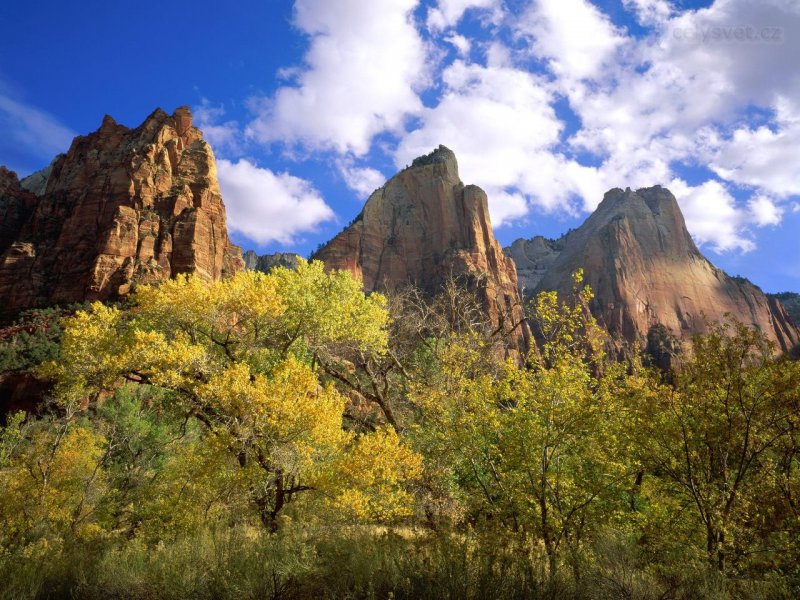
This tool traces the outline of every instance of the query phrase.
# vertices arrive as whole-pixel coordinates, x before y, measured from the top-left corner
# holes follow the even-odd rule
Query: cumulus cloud
[[[358,194],[360,200],[364,200],[375,190],[383,186],[387,179],[380,171],[370,167],[356,167],[346,161],[343,161],[338,164],[339,170],[343,177],[347,186]]]
[[[629,38],[625,54],[595,64],[594,81],[561,86],[582,126],[569,141],[573,148],[593,153],[602,159],[601,173],[605,181],[617,180],[616,185],[633,185],[666,183],[685,163],[707,165],[727,184],[751,189],[774,200],[800,193],[795,147],[800,140],[800,110],[786,98],[796,98],[800,90],[800,76],[791,57],[800,53],[800,35],[800,7],[790,2],[717,1],[707,8],[677,13],[669,3],[644,0],[631,0],[625,4],[655,29],[653,35],[640,40]],[[750,250],[754,243],[742,229],[748,219],[748,209],[739,205],[711,180],[688,191],[694,218],[688,219],[692,233],[720,250]],[[727,215],[725,228],[715,237],[704,223],[711,223],[721,213]],[[770,122],[753,126],[749,113],[755,107],[771,115]],[[768,218],[756,219],[749,215],[752,226],[772,225],[784,212],[778,209]],[[709,203],[693,202],[701,192],[715,201]],[[774,43],[770,36],[779,29],[782,43]],[[552,69],[557,79],[567,77],[559,72],[556,64]]]
[[[409,117],[420,112],[422,103],[417,93],[428,79],[428,51],[414,23],[412,13],[419,0],[384,0],[380,2],[365,2],[361,0],[296,0],[294,24],[310,38],[310,46],[304,57],[304,64],[295,74],[293,82],[278,89],[275,95],[250,99],[257,116],[246,128],[249,137],[264,143],[280,142],[304,146],[310,149],[328,149],[360,156],[368,152],[374,135],[385,131],[400,132]]]
[[[241,153],[241,133],[238,123],[234,120],[225,120],[226,111],[222,105],[214,105],[206,98],[202,98],[201,103],[192,108],[193,124],[203,131],[204,137],[214,149],[217,155],[236,154]]]
[[[662,24],[674,13],[674,9],[671,3],[667,0],[623,0],[623,5],[635,14],[639,23],[643,25],[653,25],[657,26]]]
[[[735,200],[722,183],[711,179],[698,186],[690,186],[683,179],[675,178],[669,185],[670,189],[676,197],[686,220],[687,228],[698,245],[707,245],[717,252],[736,250],[743,252],[752,251],[756,247],[745,227],[748,221],[746,212],[737,207]]]
[[[429,10],[427,18],[427,24],[428,28],[434,31],[441,30],[457,25],[467,10],[472,9],[491,9],[490,16],[495,20],[500,17],[500,0],[438,0],[437,4]]]
[[[750,214],[754,220],[756,225],[761,226],[776,225],[780,224],[784,210],[780,207],[776,205],[774,201],[768,197],[764,196],[758,196],[748,201],[748,209]]]
[[[748,251],[754,247],[753,228],[773,225],[792,210],[800,190],[795,149],[800,139],[800,74],[794,60],[800,53],[800,6],[792,0],[718,0],[704,8],[688,10],[669,0],[623,0],[623,5],[648,32],[635,36],[616,24],[591,0],[436,0],[420,15],[418,0],[364,3],[357,0],[296,0],[294,23],[310,39],[303,63],[282,71],[287,82],[270,96],[251,100],[256,115],[246,128],[251,140],[329,151],[346,184],[362,197],[383,183],[384,175],[372,168],[368,154],[379,136],[379,150],[392,156],[399,168],[442,143],[456,151],[463,179],[486,188],[495,227],[524,217],[531,211],[581,213],[594,209],[607,188],[670,185],[687,213],[687,224],[698,242],[720,251]],[[690,186],[681,176],[685,166],[708,166],[714,174]],[[731,191],[746,189],[751,201],[737,202]],[[465,28],[462,19],[470,10],[478,19]],[[735,37],[740,29],[756,39]],[[781,40],[767,39],[777,30]]]
[[[529,39],[531,50],[536,56],[546,59],[555,75],[567,82],[595,77],[603,66],[608,63],[625,40],[624,36],[599,9],[587,0],[534,0],[516,24],[517,35]]]
[[[527,214],[532,205],[549,212],[560,210],[577,211],[582,206],[581,195],[586,194],[601,199],[603,190],[595,169],[580,165],[555,151],[563,126],[553,107],[554,91],[545,78],[521,69],[500,65],[485,66],[456,60],[441,74],[445,89],[437,105],[422,112],[420,127],[404,137],[394,158],[398,167],[410,164],[414,157],[427,153],[441,143],[452,149],[458,158],[461,176],[465,181],[479,185],[487,191],[492,222],[496,228]]]
[[[711,167],[722,178],[740,184],[759,188],[778,197],[784,197],[800,194],[800,158],[797,150],[800,145],[800,110],[795,111],[787,106],[781,112],[773,127],[763,126],[756,128],[744,127],[736,129],[728,139],[719,142],[713,156]]]
[[[227,210],[229,228],[260,244],[274,242],[293,244],[297,235],[315,230],[317,226],[334,218],[334,213],[318,192],[309,182],[285,173],[275,173],[268,169],[260,168],[245,158],[235,162],[223,159],[217,162],[220,185]]]
[[[453,33],[444,38],[445,40],[455,48],[460,56],[465,57],[469,55],[472,45],[471,41],[465,36]]]

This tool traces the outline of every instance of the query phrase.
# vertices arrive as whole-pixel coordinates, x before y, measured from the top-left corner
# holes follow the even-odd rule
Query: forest
[[[354,276],[302,260],[296,270],[279,267],[267,274],[249,270],[210,284],[190,275],[138,289],[121,304],[95,303],[64,314],[41,312],[0,342],[2,368],[29,369],[55,384],[46,405],[5,415],[0,435],[0,598],[334,598],[571,599],[796,598],[800,587],[800,362],[778,355],[761,332],[736,321],[713,323],[680,352],[662,340],[648,353],[619,350],[589,313],[592,294],[577,271],[571,297],[542,292],[524,311],[535,340],[527,354],[507,350],[503,331],[491,325],[473,291],[478,283],[451,279],[434,298],[410,287],[391,294],[365,294]]]

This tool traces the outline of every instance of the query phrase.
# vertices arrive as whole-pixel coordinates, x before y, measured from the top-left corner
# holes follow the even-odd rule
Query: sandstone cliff
[[[792,320],[794,324],[800,326],[800,293],[788,292],[782,292],[784,293],[773,294],[769,294],[769,298],[773,298],[781,303]]]
[[[274,268],[278,266],[283,266],[292,269],[296,269],[300,255],[293,253],[287,253],[277,252],[272,254],[262,255],[257,255],[253,250],[249,250],[243,255],[245,267],[250,270],[256,270],[264,273],[268,273]]]
[[[138,128],[129,129],[106,115],[98,132],[75,138],[67,154],[56,158],[49,171],[25,181],[29,188],[42,192],[38,199],[26,190],[24,196],[10,183],[16,206],[27,206],[33,196],[35,205],[0,256],[0,311],[9,314],[28,307],[68,302],[112,298],[128,293],[136,284],[156,282],[181,273],[193,273],[209,281],[243,268],[241,252],[228,238],[225,209],[220,193],[213,153],[198,129],[192,126],[192,114],[183,106],[170,116],[158,108]],[[0,212],[12,204],[0,200]]]
[[[460,181],[456,159],[451,150],[441,146],[429,155],[419,158],[372,194],[356,220],[314,255],[330,268],[346,269],[363,278],[365,290],[396,289],[412,283],[428,293],[435,293],[448,277],[467,275],[472,281],[492,323],[510,329],[512,344],[521,350],[527,346],[528,330],[524,323],[514,328],[523,318],[514,262],[504,255],[501,247],[494,237],[489,218],[487,197],[484,191],[473,185],[465,185]]]
[[[787,351],[800,343],[800,333],[778,301],[768,297],[756,286],[744,279],[730,277],[710,263],[699,251],[688,232],[675,197],[666,189],[657,186],[636,191],[615,189],[608,192],[597,209],[580,228],[553,242],[534,239],[530,242],[519,241],[506,251],[518,261],[519,268],[533,285],[526,290],[532,295],[546,289],[567,293],[572,287],[571,274],[579,268],[585,269],[585,279],[595,293],[592,310],[599,322],[617,339],[644,344],[651,329],[665,330],[677,338],[686,340],[694,333],[705,330],[705,320],[720,321],[729,313],[742,322],[759,327],[775,342],[780,350]]]
[[[22,187],[15,173],[0,165],[0,255],[16,241],[22,228],[32,213],[37,203],[37,199],[35,195]]]

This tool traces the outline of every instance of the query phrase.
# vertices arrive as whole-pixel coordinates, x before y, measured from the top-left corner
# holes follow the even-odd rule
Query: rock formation
[[[506,249],[506,254],[512,258],[516,266],[520,290],[523,296],[528,296],[537,286],[547,271],[564,248],[564,239],[552,240],[540,236],[536,236],[530,240],[520,239],[515,240],[511,246]]]
[[[48,166],[24,178],[20,183],[23,188],[33,193],[37,196],[42,196],[45,192],[48,180],[55,164],[60,159],[65,155],[59,153]]]
[[[412,166],[403,170],[370,196],[362,212],[353,222],[312,257],[322,259],[329,268],[346,269],[361,277],[366,290],[391,290],[412,284],[432,294],[451,276],[468,276],[473,283],[492,323],[509,329],[512,345],[519,349],[526,348],[528,331],[524,323],[514,261],[504,255],[501,247],[494,237],[489,218],[487,197],[484,191],[473,185],[465,185],[460,181],[455,154],[442,145],[435,152],[414,160]]]
[[[114,298],[127,293],[138,283],[151,283],[182,273],[193,273],[209,281],[244,268],[240,250],[228,239],[225,209],[218,185],[214,155],[198,129],[193,126],[190,110],[182,106],[170,116],[158,108],[138,128],[129,129],[106,115],[98,132],[75,138],[67,154],[56,158],[49,170],[25,181],[31,189],[42,191],[38,198],[15,183],[6,170],[0,173],[4,193],[13,200],[0,200],[0,212],[23,216],[24,224],[17,228],[16,221],[3,219],[3,239],[12,239],[0,256],[0,312],[11,314],[23,308],[68,302]]]
[[[792,320],[794,324],[800,326],[800,293],[788,292],[782,292],[784,293],[773,294],[769,294],[769,298],[773,298],[781,303]]]
[[[778,301],[768,297],[757,287],[745,279],[730,277],[710,263],[700,252],[689,235],[675,197],[666,189],[657,186],[636,191],[616,189],[607,192],[601,204],[582,226],[553,243],[535,238],[530,242],[518,241],[506,251],[518,261],[519,268],[534,285],[527,290],[531,295],[548,289],[568,293],[572,286],[571,274],[579,268],[584,268],[586,281],[596,294],[591,309],[598,320],[614,338],[646,345],[650,330],[666,332],[684,341],[694,333],[704,331],[706,319],[720,322],[729,313],[744,323],[758,327],[785,352],[800,343],[800,333]]]
[[[15,173],[0,165],[0,256],[18,237],[21,229],[32,213],[37,203],[37,199],[35,195],[22,187]]]
[[[283,266],[292,269],[296,269],[300,255],[293,253],[287,253],[277,252],[272,254],[262,255],[257,255],[253,250],[248,250],[243,256],[246,269],[259,271],[264,273],[268,273],[274,268],[278,266]]]

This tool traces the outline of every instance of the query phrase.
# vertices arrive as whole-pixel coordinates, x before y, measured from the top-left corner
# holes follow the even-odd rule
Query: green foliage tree
[[[739,324],[711,324],[708,334],[694,337],[693,357],[676,373],[674,386],[662,386],[651,381],[645,386],[646,390],[631,397],[631,431],[636,434],[636,448],[650,473],[656,474],[653,496],[678,498],[677,512],[689,511],[704,531],[704,544],[708,560],[720,571],[730,568],[744,568],[752,556],[781,553],[778,534],[798,518],[796,508],[786,510],[786,500],[793,504],[797,491],[797,435],[800,425],[800,369],[795,362],[774,358],[774,348],[760,331]]]
[[[574,552],[603,525],[614,521],[616,514],[615,501],[621,497],[620,489],[628,473],[616,441],[621,407],[615,399],[617,369],[601,369],[603,337],[585,308],[592,293],[581,285],[581,275],[577,274],[574,301],[560,303],[555,293],[541,293],[536,302],[535,314],[541,344],[538,352],[532,353],[528,367],[522,368],[509,360],[495,373],[481,369],[482,355],[481,347],[472,340],[451,343],[441,357],[442,376],[434,389],[422,387],[414,395],[423,414],[419,439],[430,468],[444,478],[450,478],[467,496],[470,511],[525,536],[532,536],[545,547],[550,577],[556,576],[562,549],[569,545]]]

